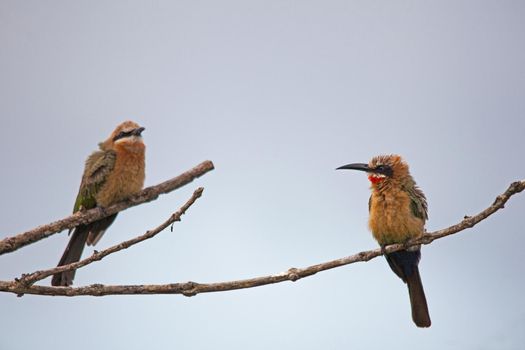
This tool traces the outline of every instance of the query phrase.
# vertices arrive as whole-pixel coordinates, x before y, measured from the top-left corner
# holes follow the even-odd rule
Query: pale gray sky
[[[367,228],[368,183],[363,173],[335,172],[335,167],[351,162],[364,162],[379,153],[402,153],[429,201],[428,231],[444,228],[488,206],[514,180],[525,178],[523,135],[525,130],[525,4],[520,1],[0,1],[0,96],[2,185],[0,238],[67,216],[72,208],[86,156],[124,119],[133,119],[146,127],[147,157],[147,186],[166,180],[206,159],[214,160],[216,170],[179,191],[121,214],[96,248],[101,249],[155,227],[180,206],[197,186],[205,186],[204,194],[173,231],[78,271],[75,285],[225,281],[268,274],[338,258],[377,246]],[[76,298],[0,295],[0,348],[11,350],[58,347],[91,348],[268,349],[417,348],[424,349],[519,349],[525,340],[525,306],[523,217],[525,197],[513,197],[504,210],[467,232],[424,246],[421,271],[433,323],[430,329],[417,329],[411,321],[407,289],[381,258],[319,274],[301,281],[232,292],[200,295],[190,298],[179,296],[80,297]],[[55,266],[67,242],[66,232],[1,258],[0,279],[11,279],[23,273]]]

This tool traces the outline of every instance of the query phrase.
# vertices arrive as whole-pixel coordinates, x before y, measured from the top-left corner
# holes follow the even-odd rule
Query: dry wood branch
[[[13,251],[67,229],[70,229],[81,224],[87,224],[137,205],[157,199],[159,195],[171,192],[191,182],[195,179],[214,169],[214,164],[210,161],[205,161],[200,164],[178,176],[155,186],[147,187],[138,194],[129,199],[110,206],[106,208],[95,208],[90,210],[79,212],[65,218],[10,237],[0,240],[0,255]]]
[[[108,255],[128,248],[136,244],[151,238],[155,236],[173,223],[181,220],[181,217],[196,200],[201,197],[204,189],[200,187],[194,191],[194,192],[190,199],[176,212],[171,215],[169,219],[154,229],[148,231],[144,234],[135,238],[125,241],[99,252],[95,251],[91,256],[78,262],[56,267],[48,270],[38,271],[28,274],[24,274],[18,281],[26,285],[30,285],[36,282],[54,274],[83,267],[95,261],[99,261]]]
[[[192,282],[157,285],[106,285],[96,284],[88,286],[72,288],[68,287],[53,287],[34,285],[28,286],[18,281],[0,281],[0,290],[17,294],[28,294],[62,296],[73,296],[88,295],[92,296],[146,294],[181,294],[187,296],[192,296],[200,293],[217,292],[248,288],[288,281],[296,281],[301,278],[313,275],[319,272],[358,262],[368,261],[383,254],[381,249],[368,250],[343,258],[303,268],[291,268],[285,272],[273,275],[241,280],[215,283],[200,283]],[[467,217],[459,223],[442,230],[426,234],[417,240],[410,241],[404,245],[398,244],[385,247],[385,252],[393,252],[416,244],[428,244],[435,240],[470,228],[502,208],[512,195],[522,192],[525,188],[525,179],[511,184],[503,194],[499,195],[491,206],[472,217]]]

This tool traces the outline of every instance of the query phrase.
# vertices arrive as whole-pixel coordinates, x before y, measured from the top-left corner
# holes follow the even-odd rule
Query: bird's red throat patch
[[[385,178],[385,176],[383,175],[369,174],[368,177],[369,181],[373,184],[376,184],[384,180]]]

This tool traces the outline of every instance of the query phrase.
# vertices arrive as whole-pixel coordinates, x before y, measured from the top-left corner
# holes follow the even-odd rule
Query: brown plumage
[[[368,164],[356,163],[343,166],[337,169],[349,169],[366,171],[371,184],[372,193],[369,202],[369,227],[374,237],[382,247],[396,243],[405,243],[410,239],[420,237],[424,232],[424,225],[427,218],[427,203],[424,194],[418,187],[410,174],[407,163],[398,155],[381,155],[373,158]],[[391,269],[407,284],[411,303],[413,321],[419,327],[429,327],[431,323],[426,300],[418,268],[421,255],[419,246],[384,255]]]
[[[73,212],[99,207],[106,207],[125,199],[138,192],[142,189],[145,177],[145,146],[142,140],[141,134],[144,129],[134,122],[126,121],[119,125],[105,141],[99,144],[99,150],[91,154],[86,161],[83,175]],[[58,266],[64,265],[79,261],[85,244],[92,245],[96,244],[115,219],[117,214],[105,218],[86,225],[80,225],[73,229],[70,240],[60,260]],[[52,286],[67,286],[71,285],[75,274],[75,270],[54,274],[52,281]]]

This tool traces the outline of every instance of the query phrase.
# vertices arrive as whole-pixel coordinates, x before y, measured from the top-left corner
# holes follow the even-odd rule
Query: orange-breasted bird
[[[382,248],[390,244],[402,244],[413,238],[420,237],[424,232],[424,223],[428,219],[426,198],[410,174],[408,164],[398,155],[381,155],[372,158],[368,164],[355,163],[342,166],[336,169],[347,169],[358,170],[367,172],[371,185],[372,194],[369,200],[369,227],[374,237]],[[391,253],[385,255],[387,262],[396,275],[402,279],[407,285],[411,304],[413,321],[419,327],[430,327],[431,323],[426,300],[419,272],[418,265],[421,257],[420,246],[413,246],[406,249]]]
[[[87,158],[78,194],[74,206],[73,212],[99,207],[104,208],[123,200],[139,192],[143,187],[145,176],[145,147],[141,134],[144,128],[131,121],[126,121],[116,127],[107,140],[99,143],[99,150],[95,151]],[[60,266],[79,261],[85,244],[90,245],[95,245],[115,219],[118,214],[114,214],[100,220],[84,225],[80,225],[71,230],[72,234],[68,244],[58,264]],[[75,274],[75,270],[55,274],[52,279],[52,286],[71,286]]]

